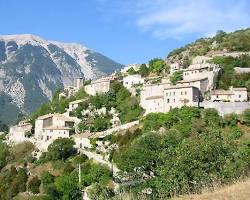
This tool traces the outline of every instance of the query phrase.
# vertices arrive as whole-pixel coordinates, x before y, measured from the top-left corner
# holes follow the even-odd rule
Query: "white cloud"
[[[201,36],[209,36],[214,34],[217,30],[232,31],[237,29],[249,27],[250,23],[250,16],[248,0],[125,0],[96,0],[100,2],[105,2],[106,6],[105,9],[106,13],[114,12],[118,15],[129,15],[129,20],[133,20],[134,24],[142,31],[148,31],[158,38],[183,38],[193,34],[198,34]]]
[[[136,25],[143,30],[152,32],[155,37],[162,38],[182,38],[189,34],[199,34],[205,36],[213,34],[218,30],[231,31],[236,29],[245,28],[250,25],[250,15],[247,8],[247,2],[243,0],[233,1],[228,0],[224,1],[208,0],[177,0],[173,1],[169,0],[161,0],[149,1],[137,1],[136,13]],[[144,5],[143,2],[147,2]]]

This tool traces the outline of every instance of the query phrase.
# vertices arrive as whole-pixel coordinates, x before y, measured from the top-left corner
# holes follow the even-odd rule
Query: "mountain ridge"
[[[51,98],[53,93],[58,88],[73,85],[73,81],[75,77],[85,77],[85,79],[94,79],[111,73],[114,71],[123,67],[124,66],[99,53],[80,44],[60,42],[47,40],[35,35],[29,34],[22,34],[18,35],[0,35],[0,96],[5,95],[2,102],[0,105],[0,111],[3,111],[5,106],[14,106],[18,113],[29,113],[33,111],[43,103],[47,102]],[[0,115],[0,120],[8,123],[14,120],[6,120],[4,115],[8,116],[8,113],[5,112]],[[10,98],[7,102],[6,99]]]

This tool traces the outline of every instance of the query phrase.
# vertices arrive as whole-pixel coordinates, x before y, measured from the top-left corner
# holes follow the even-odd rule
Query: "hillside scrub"
[[[236,74],[235,70],[233,69],[236,67],[244,67],[242,68],[250,67],[250,56],[246,55],[240,55],[242,56],[236,58],[228,56],[229,57],[214,57],[211,62],[217,64],[221,67],[221,71],[219,74],[218,79],[216,83],[216,88],[221,89],[229,89],[230,86],[237,87],[246,87],[249,92],[250,90],[250,73],[240,74]]]
[[[124,187],[137,193],[144,189],[151,188],[155,198],[165,198],[177,195],[201,192],[204,187],[211,187],[215,182],[220,184],[229,183],[249,172],[250,166],[250,149],[249,142],[240,142],[239,139],[243,133],[236,123],[234,123],[235,116],[225,119],[219,116],[216,110],[212,109],[208,109],[203,111],[196,108],[184,107],[180,109],[174,109],[165,114],[150,114],[142,121],[143,125],[143,132],[128,145],[120,148],[114,153],[114,161],[120,169],[126,172],[124,176],[129,173],[131,177],[136,177],[137,183],[131,187]],[[159,128],[164,127],[165,133],[159,134]]]

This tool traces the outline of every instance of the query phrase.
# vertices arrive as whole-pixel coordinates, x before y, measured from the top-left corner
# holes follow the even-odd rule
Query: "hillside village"
[[[227,90],[215,90],[215,83],[220,71],[220,66],[209,62],[213,58],[206,56],[198,56],[193,59],[191,64],[185,69],[177,63],[170,64],[169,74],[162,76],[142,77],[138,72],[139,68],[137,64],[128,67],[127,71],[123,70],[118,73],[92,81],[88,84],[84,86],[84,78],[76,78],[74,81],[74,86],[68,86],[59,94],[59,98],[70,98],[70,96],[82,89],[90,96],[94,96],[100,94],[110,92],[111,82],[117,80],[122,83],[125,88],[130,92],[132,96],[139,96],[140,105],[145,111],[144,116],[150,113],[165,113],[174,108],[180,108],[184,106],[188,106],[204,108],[216,108],[222,116],[231,113],[239,114],[250,107],[248,93],[246,88],[233,88],[232,86]],[[30,123],[21,121],[19,124],[10,128],[8,143],[17,143],[25,141],[31,141],[40,151],[46,151],[48,146],[54,141],[59,138],[69,138],[71,135],[80,148],[90,148],[90,142],[89,138],[99,138],[118,131],[130,128],[132,122],[126,124],[122,124],[114,107],[109,111],[104,107],[94,112],[105,115],[109,112],[112,116],[110,122],[112,126],[110,130],[104,130],[103,133],[92,133],[88,130],[81,132],[76,128],[82,120],[70,114],[79,107],[86,99],[79,99],[70,102],[66,112],[61,114],[57,113],[53,113],[38,117],[35,122],[34,135],[26,134],[31,132],[33,127]],[[182,72],[182,79],[174,83],[169,79],[173,74]],[[90,115],[94,111],[89,108],[81,110],[82,113]],[[128,73],[131,68],[135,71],[132,75]],[[234,54],[229,56],[240,56],[242,53]],[[82,135],[75,137],[74,135],[74,127],[75,133]],[[79,145],[79,140],[84,141]],[[157,83],[153,82],[157,79]]]
[[[153,59],[146,64],[132,64],[108,76],[86,81],[84,77],[75,77],[74,84],[57,91],[51,101],[43,105],[34,113],[21,119],[18,124],[10,127],[4,141],[8,146],[14,148],[24,144],[30,147],[28,158],[24,158],[24,166],[17,162],[18,168],[27,170],[29,176],[28,185],[35,178],[41,180],[33,194],[45,193],[67,199],[73,193],[78,196],[80,189],[84,199],[110,199],[118,194],[123,195],[122,191],[129,191],[143,199],[163,199],[189,193],[200,193],[204,188],[209,187],[219,180],[223,184],[229,183],[243,175],[247,175],[249,167],[249,140],[250,110],[249,92],[250,87],[249,76],[250,70],[246,63],[250,64],[249,51],[228,51],[224,49],[219,49],[218,43],[212,42],[213,50],[201,55],[191,53],[192,44],[186,49],[172,52],[166,59]],[[42,166],[48,167],[44,171],[49,171],[44,182],[43,175],[36,170]],[[60,161],[64,168],[63,172],[49,165]],[[64,188],[65,183],[59,184],[64,177],[74,188]],[[225,82],[227,77],[232,82]],[[47,177],[51,179],[47,184]],[[31,194],[26,192],[23,196]],[[178,173],[183,171],[183,176]]]

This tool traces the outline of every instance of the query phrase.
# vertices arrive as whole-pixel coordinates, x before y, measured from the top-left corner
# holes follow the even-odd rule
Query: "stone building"
[[[87,100],[85,99],[81,99],[79,100],[74,101],[70,102],[69,101],[69,105],[68,112],[71,112],[78,108],[79,104]]]
[[[32,127],[31,123],[28,123],[24,121],[22,121],[17,124],[19,125],[11,126],[10,128],[8,136],[8,139],[10,143],[20,143],[26,141],[28,141],[30,136],[31,136]]]
[[[90,84],[85,86],[85,90],[87,94],[91,95],[95,96],[94,95],[108,92],[110,89],[110,78],[108,77],[104,78],[102,78],[91,82]]]
[[[123,86],[127,88],[132,94],[135,93],[136,87],[135,89],[135,85],[140,84],[144,84],[144,78],[141,77],[141,75],[137,74],[133,75],[129,75],[123,78]]]
[[[179,86],[172,86],[165,89],[164,90],[164,108],[164,112],[168,112],[170,109],[175,108],[180,108],[183,106],[198,106],[199,102],[203,100],[202,99],[201,93],[199,89],[193,86],[187,86],[181,85]]]
[[[40,150],[45,151],[46,151],[48,146],[55,140],[59,138],[69,138],[70,136],[70,131],[74,126],[75,122],[74,118],[68,117],[62,114],[54,113],[56,114],[49,114],[42,116],[38,117],[36,121],[35,122],[35,133],[34,137],[36,141],[36,145]]]
[[[247,89],[245,88],[236,88],[230,87],[230,89],[228,90],[214,90],[210,92],[211,101],[214,102],[218,102],[222,101],[227,102],[244,102],[248,101]]]

